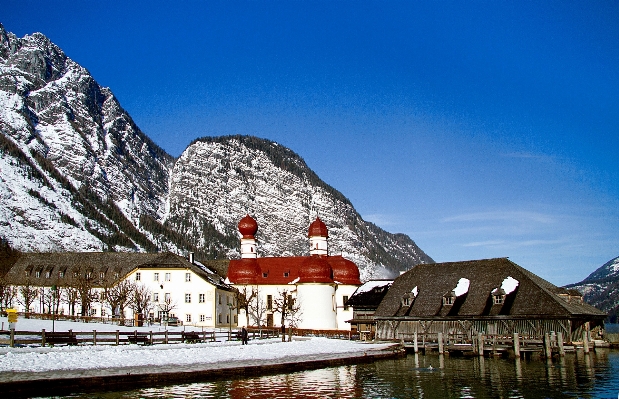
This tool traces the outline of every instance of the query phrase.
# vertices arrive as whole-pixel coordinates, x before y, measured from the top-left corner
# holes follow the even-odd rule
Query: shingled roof
[[[34,286],[50,286],[56,284],[62,284],[64,278],[69,278],[76,273],[92,273],[96,287],[102,287],[112,285],[123,279],[132,271],[138,268],[177,268],[190,269],[195,273],[219,288],[227,290],[232,289],[229,285],[225,284],[220,276],[203,265],[196,263],[191,263],[183,257],[169,252],[161,253],[128,253],[106,252],[64,252],[60,253],[23,253],[5,276],[6,283],[14,285],[23,285],[27,282]]]
[[[563,288],[558,287],[505,258],[490,259],[418,265],[396,279],[375,313],[375,317],[388,319],[397,318],[424,319],[434,317],[446,317],[469,318],[495,316],[501,315],[522,318],[553,318],[586,316],[604,319],[605,313],[583,302],[582,297]],[[501,289],[503,282],[510,277],[517,281],[517,287],[510,293],[504,295],[500,303],[493,302],[493,294],[505,294]],[[454,290],[462,279],[468,280],[468,291],[454,295]],[[446,304],[444,298],[452,295],[455,301]],[[407,303],[403,298],[409,298]]]
[[[384,298],[393,282],[393,280],[371,280],[358,287],[351,297],[347,301],[346,305],[354,307],[356,309],[376,309]]]

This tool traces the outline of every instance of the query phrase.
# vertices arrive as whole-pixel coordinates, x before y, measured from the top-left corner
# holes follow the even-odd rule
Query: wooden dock
[[[400,334],[400,342],[408,352],[424,354],[434,352],[440,354],[448,354],[466,356],[482,356],[521,357],[528,358],[536,356],[548,358],[555,356],[564,356],[566,352],[572,352],[578,349],[582,350],[586,353],[595,348],[605,346],[603,342],[589,342],[588,337],[583,333],[583,340],[579,342],[565,342],[561,333],[546,334],[541,337],[523,337],[516,333],[510,336],[487,334],[444,334],[440,333],[426,334]]]

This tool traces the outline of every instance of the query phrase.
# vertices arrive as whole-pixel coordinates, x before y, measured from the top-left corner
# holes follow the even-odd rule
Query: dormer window
[[[267,278],[268,277],[268,273],[264,272],[263,271],[262,276],[263,278]]]
[[[495,305],[504,303],[506,295],[504,290],[500,288],[498,288],[492,291],[493,304]]]
[[[452,291],[448,293],[446,293],[443,297],[443,305],[453,305],[457,297],[453,291]]]
[[[414,301],[414,300],[418,294],[418,288],[416,285],[411,292],[404,294],[401,299],[401,303],[403,307],[407,307],[411,306]]]
[[[289,277],[289,272],[284,272],[284,277]]]

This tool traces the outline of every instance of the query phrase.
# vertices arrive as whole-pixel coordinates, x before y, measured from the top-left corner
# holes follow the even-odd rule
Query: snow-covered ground
[[[243,346],[237,341],[194,344],[175,344],[146,346],[130,345],[80,346],[32,347],[16,348],[0,347],[0,372],[43,372],[52,371],[134,367],[173,365],[185,366],[193,364],[222,363],[244,361],[255,363],[260,360],[269,361],[276,359],[296,358],[305,356],[309,358],[316,355],[331,354],[343,354],[385,348],[391,344],[371,344],[352,341],[321,338],[313,338],[283,343],[278,339],[249,341],[249,345]],[[114,325],[58,321],[55,326],[57,331],[66,331],[70,329],[77,331],[114,331],[120,328]],[[16,326],[17,331],[38,331],[42,328],[51,329],[51,321],[29,320],[20,318]],[[8,323],[6,318],[0,318],[0,323],[4,322],[5,329]],[[155,330],[158,326],[140,328],[144,330]],[[133,331],[133,327],[124,328]],[[184,327],[171,327],[180,329]]]

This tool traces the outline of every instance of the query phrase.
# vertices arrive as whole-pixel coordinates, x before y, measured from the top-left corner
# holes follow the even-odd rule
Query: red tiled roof
[[[358,268],[354,263],[340,256],[318,257],[300,256],[298,257],[271,257],[252,259],[231,260],[228,269],[228,280],[233,284],[282,285],[299,282],[334,283],[334,280],[342,284],[361,285]],[[251,271],[260,272],[251,278]],[[322,267],[314,267],[323,262]],[[253,267],[257,264],[259,271]]]

